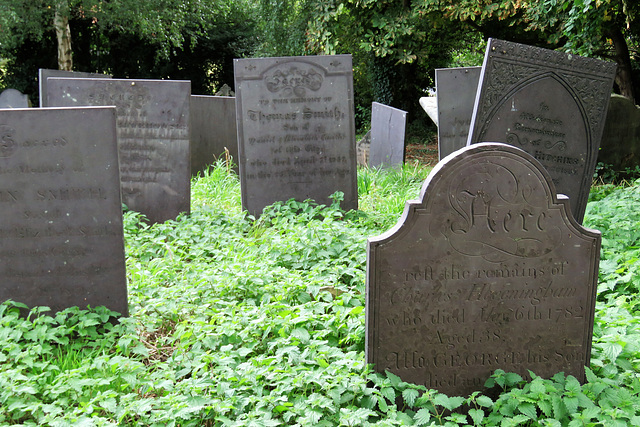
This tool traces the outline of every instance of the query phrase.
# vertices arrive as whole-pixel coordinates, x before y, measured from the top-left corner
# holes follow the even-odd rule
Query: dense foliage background
[[[638,102],[636,87],[640,81],[638,54],[640,30],[640,4],[629,0],[549,0],[530,2],[517,0],[329,0],[118,0],[0,0],[0,89],[12,87],[30,95],[37,106],[37,68],[70,67],[75,70],[110,74],[117,78],[137,78],[190,79],[194,94],[214,94],[224,83],[233,86],[232,58],[252,56],[284,56],[341,53],[353,54],[357,127],[361,132],[369,126],[371,101],[377,101],[409,111],[410,132],[426,127],[435,128],[417,102],[434,86],[434,69],[443,67],[481,65],[486,37],[494,37],[615,60],[619,67],[615,90]],[[63,41],[70,41],[70,48],[58,49]]]
[[[591,363],[584,386],[560,373],[549,380],[532,375],[530,379],[498,370],[488,381],[488,394],[454,397],[401,381],[397,376],[374,373],[364,358],[366,238],[387,230],[398,220],[407,199],[416,198],[428,170],[417,166],[397,171],[359,170],[360,211],[345,212],[339,208],[340,193],[331,207],[292,201],[275,203],[256,221],[241,210],[238,177],[222,161],[192,184],[193,213],[165,223],[148,226],[137,212],[125,213],[125,228],[130,317],[109,321],[113,314],[100,307],[93,310],[70,309],[49,317],[38,307],[26,319],[18,316],[19,303],[0,304],[0,425],[101,426],[280,426],[401,426],[619,426],[640,425],[640,267],[640,181],[628,186],[598,186],[592,190],[585,223],[604,232]]]

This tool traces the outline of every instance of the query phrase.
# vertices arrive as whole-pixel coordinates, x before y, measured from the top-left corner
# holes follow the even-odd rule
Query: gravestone
[[[490,39],[487,47],[473,114],[468,143],[488,141],[504,142],[523,149],[540,161],[551,175],[558,192],[569,196],[572,213],[580,224],[583,219],[605,120],[616,68],[613,63],[556,51],[498,40]]]
[[[339,190],[344,193],[343,209],[357,209],[357,194],[352,62],[350,55],[320,56],[244,59],[234,60],[242,207],[254,215],[259,215],[266,205],[292,198],[299,200],[313,199],[320,204],[331,204],[330,196]]]
[[[195,176],[206,169],[219,158],[224,159],[227,151],[236,165],[238,161],[235,98],[223,96],[200,96],[192,95],[190,108],[191,126],[191,175]]]
[[[116,105],[118,145],[123,203],[132,210],[143,213],[153,223],[174,219],[181,213],[190,211],[190,156],[189,123],[190,81],[57,78],[48,78],[48,100],[52,106],[83,106]]]
[[[369,165],[369,159],[371,143],[371,130],[369,130],[357,143],[356,149],[357,153],[357,165],[365,167]]]
[[[633,171],[640,163],[640,108],[632,100],[620,95],[612,95],[609,106],[598,157],[598,161],[624,176],[627,169]]]
[[[466,395],[484,388],[484,383],[497,368],[527,376],[528,370],[547,379],[560,371],[584,381],[584,366],[589,366],[599,260],[600,232],[581,227],[571,215],[567,197],[556,194],[549,174],[526,152],[507,144],[483,143],[466,147],[447,157],[435,167],[423,185],[419,200],[409,201],[398,224],[383,235],[369,239],[367,256],[366,359],[380,372],[388,370],[408,382],[424,385],[450,395]]]
[[[0,92],[0,108],[29,108],[30,104],[28,96],[15,89],[8,88]]]
[[[463,67],[461,68],[435,69],[435,75],[438,122],[438,152],[440,160],[455,151],[466,146],[477,89],[482,67]]]
[[[103,79],[112,77],[109,75],[95,73],[71,71],[51,69],[39,69],[38,73],[39,89],[39,105],[41,108],[50,106],[47,100],[47,79],[50,77],[79,78],[98,78]]]
[[[375,167],[379,166],[386,167],[391,167],[400,166],[404,163],[405,151],[405,138],[406,112],[374,101],[372,105],[371,130],[371,143],[369,157],[369,167]]]
[[[55,312],[74,306],[82,308],[105,306],[126,316],[128,312],[122,217],[116,144],[115,109],[109,108],[0,110],[0,172],[2,179],[0,190],[0,210],[3,220],[0,230],[0,301],[13,300],[30,306],[48,306]]]

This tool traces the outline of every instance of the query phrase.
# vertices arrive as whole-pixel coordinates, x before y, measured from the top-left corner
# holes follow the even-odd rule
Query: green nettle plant
[[[125,228],[130,317],[114,320],[115,314],[102,307],[50,313],[40,306],[32,309],[27,317],[18,316],[23,304],[9,301],[0,305],[0,425],[97,426],[459,426],[640,426],[640,327],[638,316],[640,225],[640,181],[625,187],[595,187],[587,210],[586,225],[603,231],[599,294],[596,308],[592,361],[585,385],[562,373],[545,380],[532,372],[527,382],[517,374],[497,370],[487,382],[493,393],[451,396],[401,381],[396,375],[375,373],[364,358],[366,238],[387,230],[398,220],[407,199],[416,198],[428,170],[414,166],[395,171],[359,170],[360,211],[344,212],[340,207],[341,193],[335,193],[331,206],[292,201],[274,203],[257,220],[241,210],[238,179],[222,161],[193,181],[191,214],[150,227],[137,212],[125,212]]]

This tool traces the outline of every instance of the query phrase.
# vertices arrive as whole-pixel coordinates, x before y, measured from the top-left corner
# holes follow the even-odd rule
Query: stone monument
[[[369,167],[390,167],[403,166],[405,155],[405,140],[406,112],[377,102],[372,102],[371,130],[371,141],[369,157]]]
[[[529,370],[542,377],[550,377],[561,371],[583,381],[590,358],[600,250],[600,233],[580,226],[570,213],[567,196],[556,194],[548,172],[526,152],[510,145],[495,143],[481,143],[466,147],[447,157],[435,167],[423,185],[419,200],[407,202],[403,215],[396,226],[381,236],[370,238],[368,243],[366,311],[366,359],[379,371],[389,370],[405,381],[423,385],[449,395],[466,395],[484,388],[484,383],[497,368],[527,376]]]
[[[0,92],[0,108],[30,108],[30,102],[28,96],[15,89],[8,88]]]
[[[438,152],[440,160],[455,151],[466,146],[477,89],[481,71],[481,67],[463,67],[461,68],[436,69],[435,74],[438,123]]]
[[[52,78],[48,80],[48,100],[52,106],[83,106],[116,105],[118,144],[123,203],[130,209],[143,213],[152,222],[163,222],[169,219],[175,219],[181,212],[190,213],[190,150],[189,129],[190,81],[105,79]]]
[[[99,79],[111,78],[110,75],[95,73],[49,69],[39,69],[38,73],[39,93],[39,105],[41,108],[50,106],[47,100],[47,79],[50,77],[83,78],[101,78]]]
[[[0,231],[0,273],[0,302],[10,299],[30,306],[48,306],[54,313],[74,305],[81,308],[103,306],[126,316],[128,312],[122,217],[116,143],[116,115],[114,107],[102,108],[0,109],[0,172],[2,179],[0,190],[0,211],[3,221]]]
[[[344,193],[343,209],[357,209],[357,191],[352,64],[351,55],[321,56],[239,59],[234,61],[242,206],[253,215],[260,215],[266,205],[292,198],[299,200],[313,199],[320,204],[331,204],[330,196],[339,191]]]
[[[216,159],[225,157],[225,153],[228,152],[236,166],[238,162],[238,150],[236,123],[235,98],[226,96],[210,96],[192,95],[190,108],[191,126],[191,175],[195,176],[210,166]]]
[[[579,56],[567,53],[498,40],[490,39],[488,43],[478,89],[468,140],[469,144],[486,141],[504,142],[523,149],[540,161],[551,175],[558,192],[569,196],[572,213],[578,221],[582,222],[595,167],[616,68],[614,63]]]

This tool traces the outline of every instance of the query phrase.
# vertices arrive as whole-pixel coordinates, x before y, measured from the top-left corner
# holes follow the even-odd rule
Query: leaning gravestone
[[[190,211],[190,156],[189,123],[190,81],[58,78],[48,78],[48,100],[52,106],[83,106],[116,105],[117,116],[118,145],[123,202],[128,208],[145,214],[151,222],[160,222],[176,218],[178,214]]]
[[[234,163],[238,163],[235,98],[224,96],[198,96],[192,95],[190,108],[191,126],[191,175],[195,176],[209,167],[217,158],[225,158],[226,152],[230,155]]]
[[[438,152],[440,160],[455,151],[466,146],[478,84],[482,67],[465,67],[461,68],[435,69],[435,75],[438,122]]]
[[[253,215],[259,215],[266,205],[292,198],[299,200],[313,199],[320,204],[331,204],[330,196],[337,191],[345,193],[342,207],[348,210],[357,208],[357,194],[352,65],[351,55],[243,59],[234,60],[235,81],[242,205]]]
[[[401,218],[395,228],[368,241],[366,327],[366,358],[380,372],[388,370],[408,382],[424,385],[450,395],[466,395],[484,388],[484,383],[497,368],[527,376],[529,370],[540,376],[550,377],[560,371],[584,381],[584,366],[589,366],[600,249],[600,232],[581,227],[570,214],[567,197],[555,193],[549,174],[526,152],[507,144],[483,143],[463,148],[439,162],[424,184],[419,200],[408,202]]]
[[[487,47],[473,114],[468,143],[491,141],[503,142],[522,148],[541,162],[550,174],[559,192],[569,196],[573,215],[581,223],[584,215],[616,69],[616,64],[551,50],[498,40],[490,39]]]
[[[111,76],[103,74],[84,72],[49,69],[39,69],[38,73],[39,89],[39,105],[41,108],[50,106],[47,99],[47,79],[50,77],[81,78],[111,78]]]
[[[30,107],[29,99],[27,95],[23,94],[19,90],[9,88],[4,90],[0,94],[0,108],[26,108]]]
[[[369,157],[369,167],[375,167],[379,166],[388,167],[400,166],[404,163],[405,151],[405,138],[406,112],[377,102],[372,102],[371,131],[371,141]]]
[[[105,306],[126,316],[128,312],[122,218],[118,170],[118,156],[116,148],[115,109],[111,108],[0,110],[0,172],[2,179],[0,190],[0,210],[3,221],[0,231],[0,273],[0,302],[10,299],[30,306],[47,306],[56,312],[72,306],[85,307]]]

